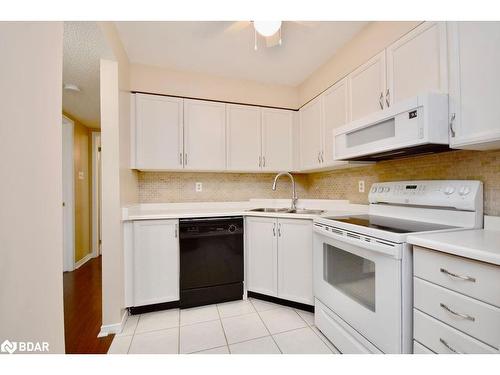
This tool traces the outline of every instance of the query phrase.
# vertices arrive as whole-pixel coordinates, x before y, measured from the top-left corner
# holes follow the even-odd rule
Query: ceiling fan
[[[236,32],[240,31],[249,27],[253,27],[254,31],[254,49],[257,50],[258,48],[257,42],[258,40],[258,36],[264,38],[266,47],[273,47],[282,44],[282,39],[281,34],[283,23],[282,21],[234,21],[224,32]],[[303,22],[297,21],[286,21],[288,22],[292,22],[300,24],[303,24]]]

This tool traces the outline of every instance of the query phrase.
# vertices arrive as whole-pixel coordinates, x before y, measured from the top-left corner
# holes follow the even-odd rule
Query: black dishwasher
[[[242,299],[243,293],[243,262],[244,234],[242,217],[219,217],[212,218],[180,219],[180,307],[185,308]]]

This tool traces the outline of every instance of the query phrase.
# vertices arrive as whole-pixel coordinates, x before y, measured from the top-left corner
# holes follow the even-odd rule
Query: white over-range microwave
[[[357,120],[334,130],[334,155],[336,160],[359,161],[375,161],[391,159],[412,155],[444,151],[449,149],[448,112],[448,95],[439,93],[426,93],[397,103],[386,109]]]

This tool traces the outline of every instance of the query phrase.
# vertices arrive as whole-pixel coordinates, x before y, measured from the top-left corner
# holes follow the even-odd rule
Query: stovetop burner
[[[375,215],[352,215],[354,216],[342,217],[324,217],[327,219],[350,224],[381,230],[394,233],[403,233],[401,234],[420,232],[449,229],[457,228],[457,227],[425,222],[415,221]]]

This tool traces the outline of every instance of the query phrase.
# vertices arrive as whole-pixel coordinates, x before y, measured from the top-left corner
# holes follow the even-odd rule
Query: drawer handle
[[[448,349],[452,352],[456,354],[465,354],[463,353],[459,351],[458,351],[448,344],[444,339],[440,338],[439,341]]]
[[[449,308],[448,306],[442,303],[440,303],[440,306],[445,310],[450,313],[454,315],[473,322],[475,321],[475,318],[469,315],[465,314],[458,313]]]
[[[444,273],[445,274],[454,278],[460,279],[465,281],[476,282],[476,279],[472,277],[468,276],[463,276],[450,272],[447,270],[443,268],[440,268],[440,272]]]

